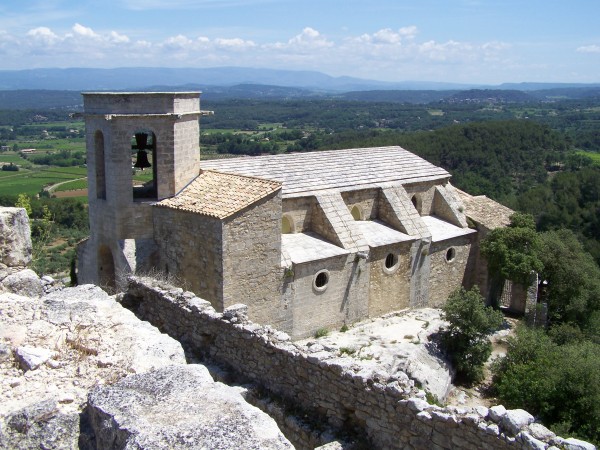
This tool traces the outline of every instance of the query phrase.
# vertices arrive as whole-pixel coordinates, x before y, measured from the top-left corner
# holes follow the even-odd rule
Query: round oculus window
[[[397,270],[399,266],[399,260],[398,255],[397,255],[393,253],[388,253],[384,261],[383,262],[383,268],[385,273],[390,274],[394,273]]]
[[[324,291],[327,287],[329,280],[329,272],[326,270],[322,270],[317,273],[314,278],[313,284],[314,288],[318,291]]]

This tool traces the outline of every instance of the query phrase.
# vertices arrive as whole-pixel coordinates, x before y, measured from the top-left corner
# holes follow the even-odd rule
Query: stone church
[[[218,311],[240,302],[248,305],[250,320],[286,331],[294,338],[308,336],[320,328],[341,326],[358,320],[408,308],[441,306],[456,287],[478,285],[485,294],[487,287],[485,263],[479,256],[479,241],[489,229],[507,224],[511,211],[485,197],[472,197],[452,187],[449,173],[398,146],[274,155],[202,161],[199,146],[200,97],[198,92],[120,93],[83,93],[86,128],[89,195],[90,237],[78,248],[79,282],[99,284],[112,292],[122,288],[129,273],[160,273],[177,279],[184,288],[211,302]],[[135,166],[145,168],[148,180],[139,186],[133,183],[132,155],[137,156]]]

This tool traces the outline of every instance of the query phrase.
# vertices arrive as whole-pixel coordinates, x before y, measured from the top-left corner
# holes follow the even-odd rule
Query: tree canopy
[[[511,218],[511,224],[507,227],[493,229],[481,244],[481,252],[486,257],[490,274],[494,277],[499,277],[503,280],[510,280],[527,286],[532,272],[541,272],[544,264],[540,258],[541,242],[539,235],[535,229],[533,218],[516,212]]]
[[[476,287],[467,292],[463,287],[451,294],[443,308],[443,317],[449,324],[442,336],[442,344],[457,372],[457,376],[468,384],[480,381],[483,377],[483,366],[491,354],[492,348],[488,336],[501,326],[503,319],[502,313],[484,305],[484,300]]]

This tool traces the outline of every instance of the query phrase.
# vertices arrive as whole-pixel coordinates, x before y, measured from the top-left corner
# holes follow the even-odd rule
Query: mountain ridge
[[[111,69],[70,68],[46,68],[15,70],[0,70],[0,90],[35,89],[68,90],[106,90],[110,89],[123,90],[127,89],[140,90],[152,85],[177,86],[188,84],[198,84],[228,86],[240,84],[259,84],[316,89],[341,92],[348,91],[381,89],[430,90],[458,90],[483,87],[479,84],[468,84],[421,81],[409,81],[392,82],[363,79],[345,76],[335,77],[316,71],[302,71],[232,67],[221,67],[197,69],[193,68],[122,67]]]

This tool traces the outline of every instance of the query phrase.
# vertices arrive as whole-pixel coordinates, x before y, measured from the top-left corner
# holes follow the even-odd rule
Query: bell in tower
[[[147,141],[148,135],[145,133],[135,133],[136,146],[137,150],[136,161],[133,167],[143,170],[152,166],[148,159],[147,146]]]

